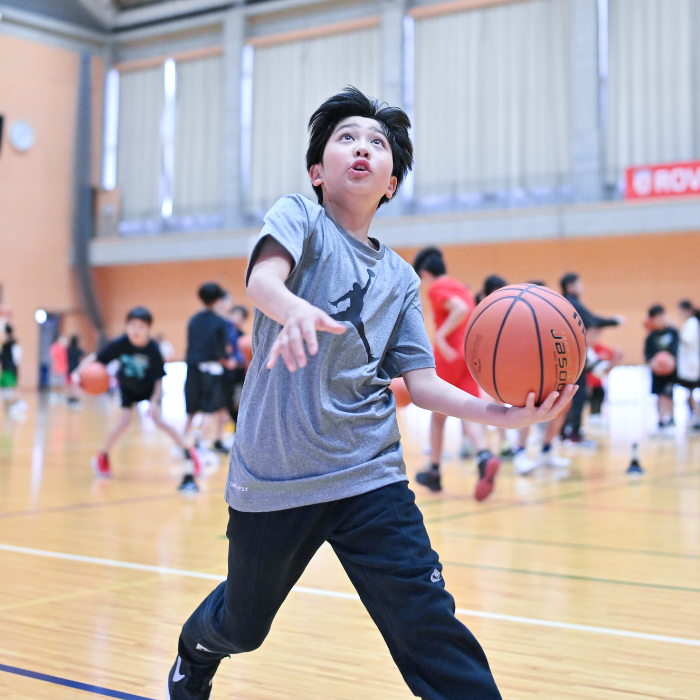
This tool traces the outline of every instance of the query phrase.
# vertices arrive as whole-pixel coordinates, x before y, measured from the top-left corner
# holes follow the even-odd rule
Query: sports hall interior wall
[[[606,237],[443,246],[449,275],[468,283],[475,292],[487,275],[497,273],[513,283],[539,279],[558,290],[558,280],[567,271],[577,271],[585,284],[585,302],[594,312],[603,315],[623,314],[626,318],[626,325],[606,331],[605,342],[622,349],[629,364],[643,363],[642,348],[645,332],[642,325],[648,307],[654,303],[665,304],[673,318],[677,302],[683,298],[700,299],[700,280],[697,275],[697,262],[700,258],[700,234],[690,233]],[[154,332],[163,332],[175,347],[178,359],[183,356],[187,318],[199,308],[196,292],[198,285],[207,280],[217,281],[229,290],[236,302],[246,304],[244,282],[245,258],[234,258],[185,262],[96,267],[95,277],[109,335],[121,333],[124,317],[131,305],[146,304],[155,315]],[[397,248],[397,252],[411,262],[418,248]],[[425,322],[431,327],[431,320],[428,315]]]
[[[37,381],[38,328],[33,316],[37,309],[65,313],[65,333],[80,332],[88,342],[93,342],[93,335],[83,317],[77,311],[80,306],[70,264],[74,147],[78,80],[80,53],[4,34],[0,34],[0,66],[13,68],[0,71],[0,113],[4,114],[6,127],[16,119],[25,118],[33,124],[36,134],[36,143],[28,152],[20,153],[11,147],[6,133],[0,154],[0,282],[3,288],[3,304],[12,309],[15,334],[24,352],[19,381],[25,386],[35,386]],[[94,92],[100,100],[102,74],[99,59],[93,59]],[[101,134],[101,110],[95,109],[93,132],[98,142]]]

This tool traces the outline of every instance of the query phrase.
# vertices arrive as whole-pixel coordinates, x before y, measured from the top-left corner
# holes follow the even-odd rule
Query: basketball
[[[676,368],[676,361],[673,355],[667,351],[659,351],[652,358],[650,364],[653,374],[660,376],[668,376],[673,374]]]
[[[403,377],[392,379],[390,386],[396,400],[396,404],[399,409],[407,406],[411,403],[411,399]]]
[[[110,382],[110,378],[105,366],[99,362],[93,362],[84,367],[80,372],[80,384],[82,389],[87,393],[91,395],[96,395],[104,393],[109,390]]]
[[[559,294],[548,288],[529,284],[517,284],[499,289],[488,296],[474,309],[466,328],[464,345],[466,362],[476,381],[486,394],[513,406],[524,406],[529,392],[534,392],[537,406],[553,391],[562,391],[565,385],[575,383],[583,370],[586,358],[586,341],[583,323],[572,305]]]
[[[240,350],[244,357],[246,370],[248,368],[252,360],[253,353],[252,348],[252,340],[251,336],[247,335],[243,335],[238,338],[238,346]]]

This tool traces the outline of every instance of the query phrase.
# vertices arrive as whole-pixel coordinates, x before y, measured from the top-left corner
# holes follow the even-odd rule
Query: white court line
[[[601,627],[538,619],[457,608],[456,614],[465,616],[552,628],[592,633],[650,641],[700,647],[700,640],[660,635]],[[173,575],[221,582],[226,578],[221,575],[106,559],[0,544],[0,551],[106,566],[169,575]],[[300,586],[296,586],[291,590],[297,593],[359,601],[360,597],[356,594]]]

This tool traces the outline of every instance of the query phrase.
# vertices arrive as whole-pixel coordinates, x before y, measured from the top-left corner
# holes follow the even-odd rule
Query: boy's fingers
[[[277,359],[279,356],[279,344],[275,341],[270,351],[266,365],[267,369],[272,369],[276,363]]]
[[[306,366],[306,354],[304,348],[301,332],[298,326],[294,325],[289,328],[289,343],[290,349],[299,367],[303,367]]]
[[[310,355],[315,355],[318,351],[318,343],[315,325],[310,320],[302,323],[301,331],[303,336],[304,341],[305,341]]]
[[[326,314],[324,313],[317,318],[315,326],[318,330],[322,330],[336,334],[340,334],[344,333],[346,329],[345,326],[339,323]]]
[[[530,392],[527,397],[525,407],[526,408],[532,411],[535,407],[535,394],[534,392]]]
[[[545,400],[539,407],[540,412],[545,413],[549,413],[556,401],[560,396],[559,392],[555,391],[550,393]]]

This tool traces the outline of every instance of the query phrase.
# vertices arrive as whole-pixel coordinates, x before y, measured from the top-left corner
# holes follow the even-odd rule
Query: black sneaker
[[[508,460],[515,458],[516,451],[512,447],[508,446],[501,449],[501,459]]]
[[[231,450],[225,447],[221,440],[216,440],[212,446],[213,451],[217,452],[221,454],[230,455]]]
[[[199,492],[199,488],[196,483],[193,476],[190,474],[186,474],[178,488],[178,491],[182,493],[187,495],[191,494],[195,494]]]
[[[166,700],[209,700],[212,688],[212,680],[220,662],[206,666],[200,666],[188,663],[183,657],[178,656],[168,675],[166,686]]]
[[[441,480],[439,471],[431,468],[431,469],[416,473],[416,482],[435,492],[441,491]]]

